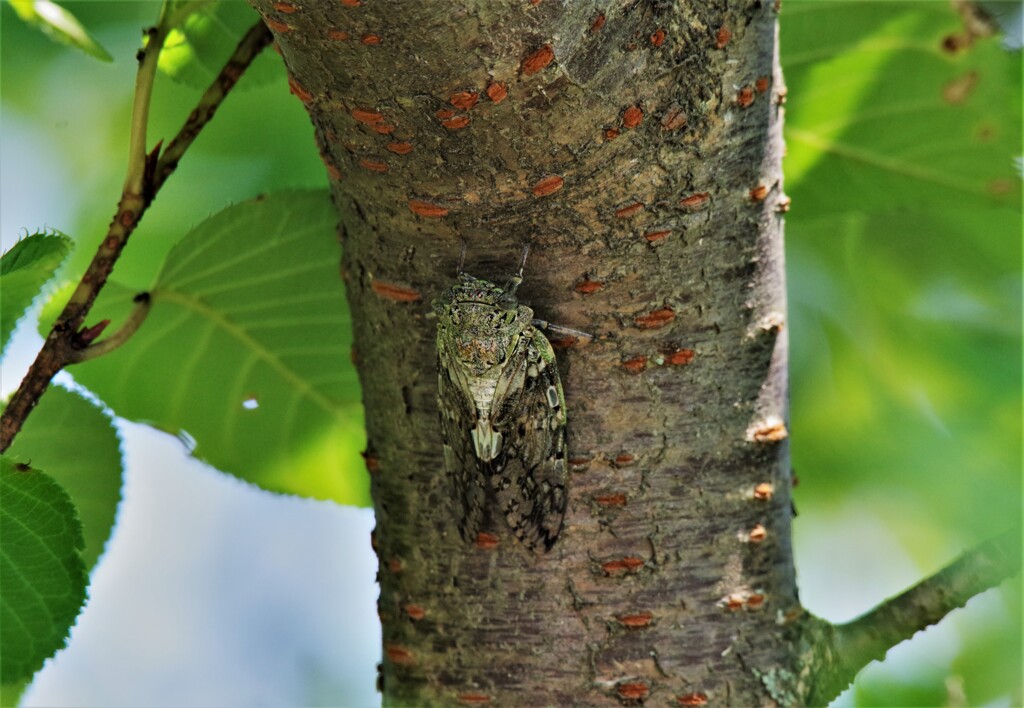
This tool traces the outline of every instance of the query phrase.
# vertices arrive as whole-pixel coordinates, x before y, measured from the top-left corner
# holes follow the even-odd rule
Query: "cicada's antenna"
[[[529,253],[530,247],[528,242],[524,248],[517,272],[511,277],[505,289],[506,293],[511,296],[514,296],[519,286],[523,280],[523,275],[526,261]]]
[[[523,255],[522,255],[518,270],[518,275],[521,277],[523,273],[526,261],[529,254],[530,249],[530,245],[528,242],[524,247]]]

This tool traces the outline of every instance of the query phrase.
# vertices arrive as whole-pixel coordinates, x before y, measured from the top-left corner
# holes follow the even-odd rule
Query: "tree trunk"
[[[276,36],[296,93],[311,114],[339,213],[344,268],[363,389],[376,514],[384,642],[383,693],[387,704],[602,705],[621,703],[752,705],[800,702],[798,643],[790,641],[800,615],[790,544],[790,479],[786,438],[786,351],[781,209],[781,82],[776,55],[776,7],[756,0],[680,1],[417,3],[349,0],[295,3],[254,0]],[[437,402],[435,328],[429,303],[453,283],[463,242],[466,273],[502,283],[514,272],[526,244],[532,245],[519,297],[543,320],[593,333],[592,342],[553,335],[568,410],[569,502],[562,536],[548,554],[531,554],[498,525],[468,545],[459,536],[443,466]]]

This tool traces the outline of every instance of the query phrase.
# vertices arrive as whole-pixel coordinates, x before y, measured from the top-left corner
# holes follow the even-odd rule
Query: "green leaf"
[[[1006,696],[1013,686],[1019,685],[1021,678],[1020,666],[1024,666],[1021,637],[1021,575],[1004,583],[1000,590],[1002,602],[997,601],[988,603],[986,612],[975,612],[968,622],[961,618],[962,640],[964,647],[959,657],[955,658],[951,670],[962,677],[967,700],[965,705],[992,705]]]
[[[119,440],[111,421],[101,410],[78,394],[51,384],[8,452],[12,460],[49,470],[49,475],[69,493],[82,521],[84,548],[81,554],[86,571],[95,564],[112,529],[121,488],[121,460]],[[16,705],[30,678],[0,685],[0,705]],[[7,512],[4,498],[0,503],[3,513]]]
[[[1021,512],[1021,245],[1020,178],[1014,163],[1021,153],[1021,54],[1005,51],[998,37],[967,37],[957,9],[948,3],[896,2],[786,2],[781,19],[781,58],[786,80],[786,190],[794,200],[786,225],[794,468],[802,481],[794,493],[799,508],[817,509],[821,519],[852,508],[889,530],[924,568],[941,566],[960,550],[1019,523]],[[863,671],[852,694],[859,705],[931,705],[948,699],[959,679],[928,668],[914,672],[892,658]],[[977,643],[993,649],[983,670],[992,677],[1011,677],[974,694],[979,678],[965,676],[966,704],[976,705],[1020,690],[1020,621],[1001,632],[986,631]],[[795,545],[821,529],[798,521],[794,527]],[[928,635],[912,640],[922,647]]]
[[[31,305],[35,298],[60,266],[72,249],[72,240],[63,234],[52,232],[37,232],[22,239],[0,258],[0,354],[5,350],[17,322]]]
[[[115,352],[75,367],[71,373],[123,417],[147,423],[180,436],[200,459],[270,490],[363,505],[368,504],[368,482],[359,453],[364,444],[358,379],[350,359],[351,333],[344,292],[338,273],[339,249],[336,236],[336,215],[326,192],[284,192],[230,207],[196,227],[169,253],[151,295],[151,312],[135,336]],[[117,321],[129,310],[134,292],[108,286],[92,315]]]
[[[1013,159],[1022,150],[1020,56],[1003,50],[998,37],[974,38],[969,46],[950,53],[947,39],[964,33],[961,17],[948,4],[911,2],[793,2],[785,7],[780,48],[788,85],[786,189],[793,197],[793,210],[787,218],[787,263],[792,341],[794,463],[813,484],[799,490],[801,497],[817,492],[827,499],[869,496],[872,509],[907,527],[907,538],[930,538],[933,533],[958,533],[964,545],[979,541],[1019,519],[1021,395],[1021,218]],[[956,517],[962,521],[923,533],[912,525]],[[967,74],[973,79],[952,94],[950,87]],[[1009,180],[1010,194],[990,188]]]
[[[9,683],[0,683],[0,706],[17,706],[23,693],[30,683],[31,678],[25,678]]]
[[[81,526],[74,507],[66,492],[52,479],[41,472],[13,462],[5,456],[0,459],[0,496],[3,512],[0,516],[0,662],[0,680],[5,684],[28,677],[42,666],[43,662],[64,645],[70,629],[86,597],[86,572],[79,550],[83,543]]]
[[[113,527],[122,484],[122,461],[119,438],[110,418],[94,404],[76,393],[52,384],[25,423],[23,428],[7,453],[12,459],[31,464],[45,470],[69,493],[81,519],[84,535],[84,548],[82,556],[87,568],[91,568],[100,556]]]
[[[786,123],[787,153],[785,164],[787,187],[796,210],[807,209],[817,214],[910,207],[940,208],[1020,204],[1020,178],[1012,160],[1021,154],[1020,56],[1003,50],[997,37],[977,38],[964,49],[950,50],[950,38],[962,34],[961,19],[947,3],[834,1],[787,3],[781,23],[782,58],[788,90]]]
[[[878,671],[875,665],[871,665],[857,681],[854,688],[857,705],[866,706],[935,706],[950,705],[948,688],[944,681],[946,677],[939,671],[929,666],[919,674],[903,680],[897,680]]]
[[[219,73],[225,61],[249,29],[260,20],[259,14],[247,3],[241,0],[221,0],[202,4],[184,20],[181,26],[170,31],[159,58],[159,68],[170,77],[189,86],[205,89]],[[271,52],[262,52],[245,72],[246,80],[239,85],[247,88],[283,78],[283,63]]]
[[[112,61],[112,57],[89,33],[69,10],[49,0],[9,0],[10,4],[21,19],[37,27],[56,42],[75,47],[94,57],[107,62]]]

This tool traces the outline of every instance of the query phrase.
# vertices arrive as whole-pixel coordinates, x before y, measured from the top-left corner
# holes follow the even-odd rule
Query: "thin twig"
[[[954,562],[895,597],[889,599],[849,623],[830,627],[828,632],[819,636],[819,642],[827,636],[826,647],[817,646],[815,653],[832,665],[819,668],[819,679],[810,700],[811,705],[825,705],[850,684],[858,672],[872,660],[881,660],[888,650],[920,631],[938,622],[953,610],[964,606],[968,600],[1017,574],[1021,567],[1021,529],[1016,528],[968,550]]]
[[[110,274],[128,239],[159,189],[174,170],[181,156],[212,116],[217,107],[261,49],[269,44],[272,35],[260,20],[245,36],[175,138],[153,168],[154,155],[147,158],[144,151],[145,131],[140,118],[138,92],[132,120],[131,159],[126,183],[113,220],[93,259],[64,309],[55,322],[34,362],[0,417],[0,453],[8,448],[55,375],[67,365],[82,360],[83,349],[106,347],[102,342],[90,344],[96,328],[82,328],[94,302]],[[137,90],[145,93],[143,117],[148,111],[148,103],[158,55],[171,25],[169,21],[148,32],[149,39],[140,56]]]
[[[181,157],[216,111],[222,101],[260,51],[270,44],[273,38],[270,31],[263,22],[257,22],[245,35],[228,61],[203,95],[183,126],[159,157],[153,174],[152,187],[154,192],[160,188],[166,179],[175,169]]]

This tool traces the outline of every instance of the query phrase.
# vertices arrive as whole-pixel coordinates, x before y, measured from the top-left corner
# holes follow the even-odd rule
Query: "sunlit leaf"
[[[806,2],[787,0],[781,18],[781,59],[786,79],[786,190],[793,199],[786,226],[791,342],[793,464],[801,483],[795,494],[799,508],[808,505],[825,514],[831,506],[852,505],[887,528],[924,568],[940,566],[954,552],[1019,523],[1021,512],[1021,230],[1019,160],[1021,152],[1021,55],[1005,51],[1000,37],[966,28],[959,13],[971,3],[873,2]],[[1000,689],[933,671],[909,675],[887,662],[864,671],[851,694],[858,705],[897,704],[920,705],[959,700],[973,706],[999,699]],[[985,634],[994,647],[989,674],[1018,677],[1002,685],[1004,697],[1019,691],[1019,621],[1010,632]],[[797,545],[805,525],[794,525]]]
[[[786,4],[781,26],[786,84],[787,188],[794,196],[794,209],[809,209],[822,213],[916,207],[954,208],[992,204],[1019,205],[1020,181],[1012,160],[1021,153],[1020,57],[1004,51],[997,37],[960,39],[964,30],[954,8],[944,3],[862,2],[796,2]]]
[[[21,696],[31,680],[30,677],[7,683],[0,683],[0,705],[5,706],[17,706]]]
[[[1020,479],[1021,215],[1015,203],[1020,188],[1011,160],[1021,149],[1020,57],[1004,50],[998,37],[975,37],[954,52],[947,49],[966,30],[952,6],[936,3],[792,2],[786,6],[781,46],[787,81],[787,190],[793,197],[793,210],[786,218],[792,330],[794,461],[815,484],[800,490],[801,495],[828,490],[845,495],[859,484],[884,496],[874,506],[891,505],[898,520],[910,524],[945,513],[965,516],[954,528],[975,543],[1019,516]],[[950,96],[947,82],[973,71],[978,79],[963,96]],[[931,506],[907,507],[896,480],[918,499],[926,496]],[[988,188],[1003,177],[1015,185],[1009,195]]]
[[[112,61],[112,57],[91,35],[69,10],[49,0],[8,0],[20,18],[37,27],[54,40],[63,44],[75,47],[94,57],[104,61]]]
[[[0,665],[0,681],[6,684],[26,678],[41,667],[44,661],[64,645],[71,626],[85,600],[86,572],[79,551],[83,543],[81,526],[74,507],[66,492],[52,479],[40,471],[16,463],[4,455],[0,460],[0,496],[4,510],[0,517]]]
[[[151,294],[152,310],[139,332],[116,352],[72,368],[75,378],[100,396],[117,414],[179,435],[200,459],[265,488],[353,504],[368,504],[368,482],[359,453],[364,443],[359,386],[350,355],[351,339],[347,307],[337,265],[340,255],[335,229],[336,215],[325,192],[280,193],[231,207],[196,227],[170,252]],[[94,316],[121,321],[135,293],[108,285]]]
[[[868,672],[864,679],[858,681],[854,690],[858,705],[871,706],[935,706],[948,705],[948,695],[944,681],[945,676],[934,668],[921,675],[912,677],[908,680],[896,680],[880,671]]]
[[[159,69],[176,80],[197,88],[206,88],[218,74],[227,58],[253,24],[260,21],[260,16],[249,4],[241,0],[214,0],[197,5],[195,11],[188,15],[183,24],[170,32],[159,57]],[[246,71],[246,78],[240,87],[252,87],[283,78],[283,66],[278,57],[271,52],[262,52]]]

